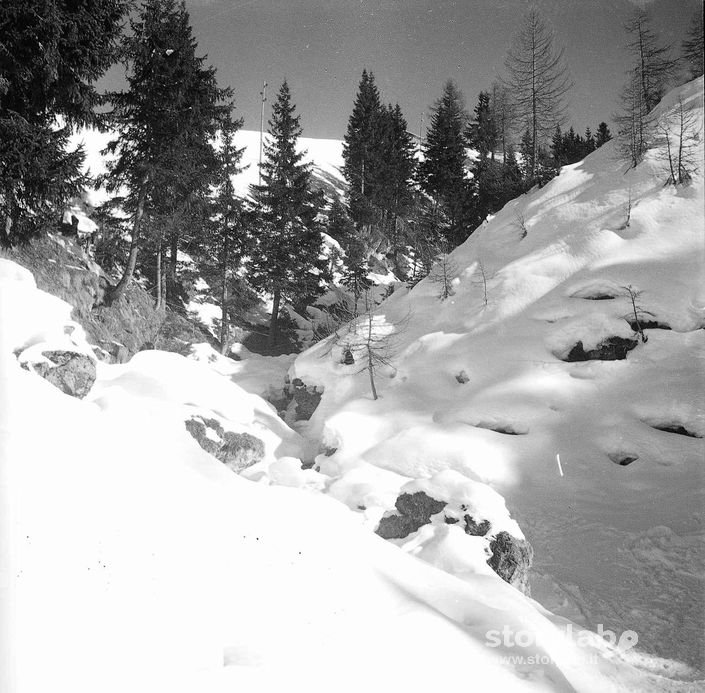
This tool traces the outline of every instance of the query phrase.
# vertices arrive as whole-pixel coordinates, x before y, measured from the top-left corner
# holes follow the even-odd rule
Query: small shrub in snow
[[[630,284],[621,288],[626,292],[629,297],[632,307],[632,311],[629,315],[627,320],[630,324],[639,334],[643,343],[647,343],[648,339],[644,332],[644,327],[640,316],[647,315],[653,316],[653,313],[645,310],[636,303],[636,299],[641,295],[642,291],[634,289]]]

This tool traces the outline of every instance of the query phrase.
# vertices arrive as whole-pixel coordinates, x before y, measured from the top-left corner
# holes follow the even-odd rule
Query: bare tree
[[[480,287],[483,294],[483,303],[485,307],[488,305],[488,275],[482,259],[479,257],[477,267],[477,273],[479,276],[475,278],[473,274],[472,283]]]
[[[682,98],[679,98],[675,108],[661,119],[656,127],[660,138],[659,144],[665,147],[660,154],[661,158],[667,162],[669,174],[666,183],[677,185],[689,182],[694,174],[698,169],[699,157],[697,153],[697,149],[700,138],[700,125],[693,108],[686,105]]]
[[[621,95],[622,110],[613,117],[618,126],[617,133],[617,149],[620,155],[628,159],[631,167],[636,167],[641,161],[649,146],[652,133],[652,123],[647,105],[641,86],[641,78],[639,70],[632,70]]]
[[[490,100],[490,111],[492,119],[496,125],[497,129],[498,139],[501,146],[502,156],[502,162],[505,164],[516,119],[515,106],[510,93],[506,86],[500,82],[495,81],[492,86],[492,90]]]
[[[442,302],[444,300],[455,294],[452,283],[458,272],[457,264],[451,259],[450,255],[447,251],[443,251],[437,256],[437,260],[433,267],[429,276],[431,281],[439,286],[439,297]]]
[[[657,35],[650,29],[650,20],[647,13],[643,10],[637,10],[624,27],[628,35],[629,39],[627,46],[633,57],[634,64],[633,69],[637,76],[642,99],[647,112],[651,111],[659,102],[665,91],[668,83],[674,76],[678,65],[677,60],[670,58],[670,46],[659,45]]]
[[[703,75],[704,69],[704,33],[702,8],[700,8],[693,17],[688,33],[688,37],[682,44],[682,58],[686,63],[689,69],[691,78],[696,78]]]
[[[535,177],[540,144],[551,136],[556,126],[565,120],[565,97],[572,85],[564,60],[564,49],[554,49],[554,33],[543,20],[536,6],[532,5],[525,16],[523,25],[504,61],[509,76],[505,84],[511,91],[516,107],[516,114],[531,135],[532,141],[531,160],[529,164],[529,175]]]
[[[330,339],[328,349],[323,352],[323,356],[331,354],[335,348],[341,352],[341,363],[347,366],[355,366],[354,374],[367,372],[369,379],[372,396],[375,401],[379,398],[376,385],[376,378],[382,368],[389,368],[393,372],[397,372],[392,361],[398,350],[400,338],[408,326],[409,315],[397,322],[389,322],[385,316],[377,311],[377,307],[367,295],[365,311],[347,323],[339,325]]]
[[[642,323],[642,316],[647,315],[653,317],[653,313],[644,309],[636,302],[638,297],[642,294],[642,290],[636,290],[630,285],[621,287],[630,299],[632,310],[625,318],[630,324],[639,334],[643,343],[647,342],[649,338],[645,335]]]

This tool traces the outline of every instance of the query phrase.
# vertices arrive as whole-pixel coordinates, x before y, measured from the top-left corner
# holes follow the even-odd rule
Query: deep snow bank
[[[248,481],[236,475],[199,448],[184,429],[184,412],[206,409],[265,438],[270,464],[292,473],[298,437],[279,421],[267,404],[204,367],[174,354],[146,351],[124,365],[101,365],[93,391],[83,400],[72,399],[18,364],[15,352],[65,335],[70,306],[37,290],[30,275],[12,263],[1,262],[0,271],[0,485],[2,505],[0,584],[3,613],[3,693],[56,690],[87,691],[270,691],[294,688],[314,691],[455,688],[472,678],[472,686],[488,690],[663,690],[670,682],[642,673],[623,661],[626,655],[597,638],[574,632],[492,574],[466,576],[463,581],[402,553],[360,526],[359,517],[337,502],[318,493]],[[70,335],[80,348],[83,336],[74,329]]]
[[[662,149],[654,148],[637,169],[627,170],[612,141],[578,164],[568,166],[549,184],[510,203],[452,254],[454,296],[441,302],[437,285],[426,279],[408,293],[396,293],[378,310],[377,324],[392,335],[392,368],[381,368],[376,381],[382,399],[373,403],[365,370],[343,363],[342,348],[321,343],[297,358],[290,376],[324,388],[323,400],[309,426],[309,437],[320,438],[335,454],[317,458],[322,471],[334,476],[331,492],[373,517],[390,508],[400,484],[450,469],[493,485],[503,496],[535,550],[534,597],[588,626],[638,631],[640,648],[701,667],[703,648],[703,469],[705,422],[705,320],[703,190],[702,171],[685,187],[664,186],[667,175]],[[697,117],[696,158],[702,162],[702,77],[668,95],[653,115],[657,123],[675,122],[674,108],[679,98]],[[615,339],[639,340],[624,360],[565,362],[578,342],[585,353]],[[664,329],[647,329],[645,344],[630,324],[634,312],[627,286],[635,293],[639,320]]]

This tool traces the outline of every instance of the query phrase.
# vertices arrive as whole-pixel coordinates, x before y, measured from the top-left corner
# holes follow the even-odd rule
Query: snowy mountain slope
[[[303,137],[298,140],[299,151],[306,152],[304,160],[311,164],[314,182],[325,190],[329,197],[333,194],[344,195],[345,183],[342,174],[342,141],[334,140],[316,139]],[[243,149],[242,164],[244,171],[235,178],[236,193],[244,197],[249,196],[249,186],[258,183],[260,140],[259,131],[241,130],[236,134],[236,146]],[[100,132],[91,128],[84,128],[73,135],[69,145],[72,149],[80,144],[84,147],[86,156],[84,167],[93,177],[106,173],[106,159],[102,153],[114,134]],[[89,202],[95,205],[107,200],[106,190],[89,191]]]
[[[342,363],[342,347],[320,344],[298,357],[290,374],[326,391],[305,434],[337,452],[316,458],[322,470],[335,478],[332,488],[353,507],[364,503],[371,525],[392,505],[400,484],[450,468],[493,485],[503,496],[535,550],[533,594],[548,607],[593,628],[637,631],[641,651],[681,661],[702,671],[705,604],[703,530],[705,403],[705,317],[703,189],[702,171],[685,187],[664,186],[666,172],[661,150],[653,149],[638,168],[627,171],[611,142],[580,163],[567,167],[549,184],[510,203],[451,255],[454,295],[441,303],[438,285],[428,278],[408,293],[395,293],[377,312],[393,336],[393,369],[381,370],[376,382],[382,399],[372,402],[366,373]],[[639,339],[627,320],[632,309],[626,286],[638,292],[639,317],[672,329],[650,329],[624,360],[564,361],[579,340],[586,352],[612,337]],[[702,162],[702,78],[668,94],[653,116],[662,123],[672,118],[678,97],[698,115],[698,159]]]
[[[161,351],[143,352],[124,365],[99,365],[97,382],[85,400],[73,399],[21,367],[14,355],[24,348],[72,341],[76,349],[88,349],[77,325],[68,333],[70,306],[36,289],[30,273],[6,260],[0,264],[0,488],[7,518],[0,537],[11,559],[1,567],[3,624],[11,667],[3,670],[3,693],[55,690],[90,691],[273,691],[293,686],[315,691],[379,690],[393,686],[415,691],[462,685],[471,660],[473,685],[506,691],[687,690],[673,682],[642,672],[623,659],[628,655],[575,631],[491,574],[470,576],[463,581],[412,558],[362,528],[358,516],[322,494],[246,481],[201,450],[184,430],[184,414],[203,409],[266,437],[269,461],[297,454],[297,438],[259,397],[248,394],[200,364]],[[516,648],[488,646],[488,635],[505,629],[532,635],[515,662]],[[402,664],[415,652],[414,666]]]

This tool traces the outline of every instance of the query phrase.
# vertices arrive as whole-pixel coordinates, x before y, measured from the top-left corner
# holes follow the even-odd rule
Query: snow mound
[[[297,358],[289,375],[323,388],[323,399],[307,431],[336,452],[316,458],[322,471],[332,476],[329,493],[351,494],[348,504],[372,519],[371,503],[385,504],[404,483],[451,469],[472,480],[488,483],[501,494],[535,551],[535,568],[541,584],[532,594],[584,625],[639,632],[639,648],[647,654],[678,659],[703,672],[704,591],[687,587],[690,580],[673,577],[683,568],[666,556],[664,569],[654,574],[650,562],[622,559],[636,535],[664,525],[682,540],[702,535],[705,387],[704,188],[702,170],[685,186],[664,185],[669,174],[660,149],[652,149],[635,170],[621,160],[612,141],[578,163],[566,167],[548,184],[509,203],[452,253],[454,295],[441,302],[434,282],[425,279],[410,291],[396,291],[378,310],[377,320],[386,325],[405,324],[394,332],[395,349],[390,369],[377,372],[378,401],[372,401],[366,369],[351,370],[327,343],[317,345]],[[702,161],[702,77],[668,94],[652,116],[658,123],[672,119],[679,99],[695,114],[699,131],[697,156]],[[611,348],[617,360],[597,360],[601,344]],[[450,551],[454,545],[452,526],[445,534]],[[517,221],[522,218],[529,232],[522,238]],[[647,341],[636,331],[635,310]]]

